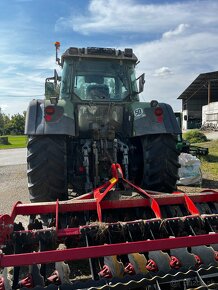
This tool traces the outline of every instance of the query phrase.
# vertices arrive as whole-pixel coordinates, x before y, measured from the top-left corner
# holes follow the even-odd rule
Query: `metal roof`
[[[218,95],[218,71],[214,71],[216,72],[203,73],[198,76],[184,91],[177,99],[189,99],[196,95],[196,96],[200,97],[202,96],[203,97],[207,96],[207,87],[208,81],[211,81],[211,91],[212,95]]]

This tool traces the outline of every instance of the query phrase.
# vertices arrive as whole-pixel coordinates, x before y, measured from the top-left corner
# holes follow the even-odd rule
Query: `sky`
[[[194,0],[190,1],[158,0],[154,1],[144,0],[79,0],[1,0],[0,5],[0,33],[1,37],[0,46],[0,107],[3,113],[11,115],[21,113],[26,110],[30,101],[34,98],[44,99],[44,79],[53,75],[53,70],[58,68],[55,62],[55,41],[61,41],[60,55],[70,46],[79,47],[95,46],[100,47],[113,47],[119,49],[132,47],[140,62],[137,67],[137,76],[144,72],[146,80],[144,91],[140,96],[141,101],[150,101],[155,99],[161,102],[169,103],[175,111],[181,111],[181,102],[177,98],[199,74],[218,70],[218,1],[212,0]]]

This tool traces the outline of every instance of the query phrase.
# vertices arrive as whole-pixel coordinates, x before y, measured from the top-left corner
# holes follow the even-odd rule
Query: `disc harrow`
[[[144,190],[125,179],[119,164],[112,164],[112,178],[103,185],[92,192],[66,201],[61,201],[42,203],[23,204],[19,202],[15,205],[10,215],[0,215],[0,265],[2,272],[0,279],[0,290],[27,288],[48,289],[142,289],[218,289],[218,192],[211,190],[203,191],[197,194],[186,194],[182,192],[176,192],[169,194]],[[18,220],[23,216],[29,217],[27,223]]]

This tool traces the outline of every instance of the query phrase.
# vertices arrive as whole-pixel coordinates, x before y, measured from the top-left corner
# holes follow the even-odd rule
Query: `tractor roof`
[[[112,59],[123,60],[128,60],[132,61],[136,63],[138,59],[137,58],[133,52],[134,51],[130,48],[125,48],[124,51],[113,49],[115,48],[106,48],[92,47],[82,48],[70,47],[70,48],[66,50],[64,54],[62,56],[62,60],[65,58],[71,57],[88,58]]]

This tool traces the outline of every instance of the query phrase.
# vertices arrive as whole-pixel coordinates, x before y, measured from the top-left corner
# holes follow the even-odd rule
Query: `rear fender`
[[[157,107],[151,107],[149,103],[138,102],[140,103],[135,103],[131,105],[132,114],[133,118],[133,136],[138,136],[152,134],[180,134],[181,130],[178,124],[173,111],[170,105],[163,103],[159,103]],[[162,115],[158,116],[154,113],[156,108],[162,108]]]
[[[75,128],[74,107],[72,103],[68,101],[63,100],[59,100],[57,105],[54,106],[55,112],[51,120],[45,120],[45,108],[48,106],[52,106],[49,100],[35,100],[35,99],[30,102],[27,112],[26,116],[25,129],[25,134],[30,135],[45,135],[43,134],[68,135],[75,136]]]

